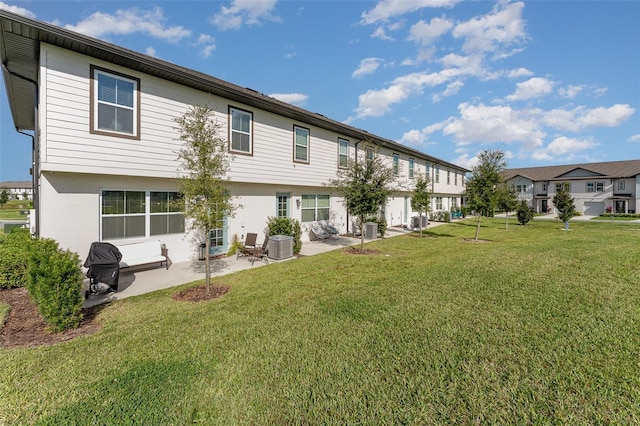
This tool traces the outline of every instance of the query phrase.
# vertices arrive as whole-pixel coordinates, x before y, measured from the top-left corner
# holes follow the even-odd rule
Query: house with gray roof
[[[190,232],[181,211],[174,210],[180,166],[176,154],[181,144],[174,119],[183,115],[191,105],[208,104],[214,112],[221,136],[227,139],[230,158],[229,189],[240,207],[234,217],[225,218],[209,236],[213,254],[225,252],[235,238],[242,240],[248,232],[263,234],[269,216],[289,217],[301,221],[304,241],[315,223],[329,222],[343,232],[347,232],[353,222],[340,197],[326,186],[327,182],[364,152],[365,142],[373,144],[397,176],[394,193],[382,210],[389,225],[405,225],[411,222],[411,191],[417,174],[428,174],[433,184],[433,210],[448,210],[460,205],[467,169],[387,139],[218,78],[40,21],[0,10],[0,58],[11,113],[16,130],[31,132],[33,151],[34,228],[37,235],[57,240],[62,245],[84,256],[93,241],[108,241],[119,245],[154,239],[166,244],[172,262],[194,258],[205,236]]]
[[[640,203],[640,160],[619,161],[508,169],[506,173],[507,183],[515,187],[520,200],[526,200],[531,207],[538,213],[551,213],[555,211],[552,200],[557,190],[563,185],[568,185],[577,211],[585,215],[600,215],[608,211],[616,213],[636,213]]]
[[[33,190],[32,189],[32,183],[29,181],[4,181],[0,183],[0,188],[6,188],[8,191],[11,198],[18,200],[28,200],[32,199]]]

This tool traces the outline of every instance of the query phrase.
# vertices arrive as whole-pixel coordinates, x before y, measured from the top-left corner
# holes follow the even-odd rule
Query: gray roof
[[[516,176],[522,176],[535,181],[548,181],[568,179],[576,179],[576,176],[568,177],[564,176],[573,171],[580,169],[593,173],[590,178],[597,176],[603,178],[631,178],[640,175],[640,160],[628,160],[624,161],[619,161],[592,163],[550,166],[506,169],[505,174],[508,180]]]
[[[31,189],[32,187],[32,182],[30,181],[2,181],[4,182],[0,182],[0,188],[15,189]]]
[[[46,23],[21,16],[4,10],[0,10],[0,56],[3,66],[3,75],[16,130],[34,130],[35,124],[34,109],[37,103],[37,93],[35,83],[38,79],[40,44],[43,42],[115,64],[169,81],[239,102],[251,106],[360,140],[369,139],[380,145],[438,164],[450,166],[468,172],[467,169],[431,156],[393,141],[331,119],[321,114],[312,112],[278,100],[251,89],[238,86],[223,80],[143,54]]]

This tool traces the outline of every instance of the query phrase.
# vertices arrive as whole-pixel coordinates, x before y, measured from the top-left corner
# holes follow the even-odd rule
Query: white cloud
[[[442,92],[436,94],[432,96],[433,103],[439,103],[442,99],[453,96],[453,95],[457,94],[464,85],[465,84],[461,81],[458,80],[448,84],[446,89]]]
[[[525,24],[522,18],[522,13],[524,6],[523,2],[511,3],[498,2],[491,13],[457,24],[453,30],[453,34],[455,38],[464,38],[462,50],[468,53],[477,52],[492,52],[499,51],[504,47],[523,42],[526,37]]]
[[[512,101],[528,100],[529,99],[542,97],[552,92],[554,84],[552,81],[545,78],[535,77],[523,82],[516,83],[516,90],[513,94],[506,97],[507,100]]]
[[[215,40],[212,36],[205,34],[200,34],[194,46],[200,47],[200,55],[205,58],[208,58],[216,48]]]
[[[28,9],[17,6],[7,4],[3,2],[0,2],[0,9],[2,9],[12,13],[27,17],[28,18],[35,19],[36,15]]]
[[[304,105],[308,99],[308,95],[297,93],[275,93],[267,95],[278,100],[295,105],[300,106]]]
[[[191,35],[191,31],[181,26],[173,26],[165,27],[166,18],[161,8],[157,7],[152,10],[142,10],[137,8],[123,9],[118,9],[114,15],[97,11],[76,25],[66,25],[65,28],[74,31],[87,35],[100,38],[107,37],[112,34],[119,35],[126,35],[136,33],[143,33],[161,39],[174,42]]]
[[[384,26],[378,26],[371,35],[371,38],[377,38],[383,40],[390,41],[394,41],[393,37],[387,35]]]
[[[512,70],[507,73],[508,77],[511,78],[529,77],[535,74],[531,71],[525,68],[520,68],[518,69]]]
[[[150,46],[145,50],[145,54],[146,54],[153,57],[158,57],[156,51],[154,47]]]
[[[233,0],[230,7],[222,6],[219,12],[210,18],[210,22],[219,30],[223,31],[228,30],[238,30],[243,24],[250,25],[258,25],[264,20],[274,22],[280,22],[281,18],[271,13],[276,6],[277,0]]]
[[[426,145],[429,137],[433,133],[441,130],[447,123],[446,121],[430,125],[420,130],[415,129],[404,133],[402,137],[398,142],[405,145],[416,147],[418,147]]]
[[[380,64],[380,58],[366,58],[361,60],[358,68],[352,74],[352,78],[359,78],[373,73],[379,68]]]
[[[535,150],[531,155],[532,158],[541,161],[569,161],[580,155],[584,152],[598,145],[598,144],[593,141],[586,139],[578,139],[561,136],[556,138],[544,148]]]
[[[384,21],[393,18],[425,8],[438,8],[451,7],[462,0],[381,0],[374,8],[362,14],[362,23],[367,24],[373,24],[380,21]]]
[[[544,131],[540,129],[535,118],[523,113],[508,106],[486,106],[482,104],[474,105],[464,103],[459,106],[460,118],[452,119],[443,129],[443,134],[453,136],[458,145],[469,145],[475,143],[519,143],[530,149],[542,146],[545,135]]]
[[[441,36],[447,32],[453,27],[453,23],[451,20],[444,18],[432,18],[430,22],[426,23],[425,21],[421,20],[412,26],[409,33],[409,40],[412,40],[423,46],[431,44]]]
[[[617,104],[608,108],[600,107],[585,111],[578,119],[579,127],[616,127],[633,115],[636,110],[627,104]]]
[[[584,88],[584,86],[580,85],[570,85],[567,87],[558,89],[558,93],[560,97],[562,97],[572,99],[576,97]]]
[[[631,136],[628,141],[631,142],[640,142],[640,134],[636,134],[636,135]]]

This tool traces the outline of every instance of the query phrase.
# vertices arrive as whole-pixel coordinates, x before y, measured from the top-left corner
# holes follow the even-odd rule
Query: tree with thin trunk
[[[182,116],[174,119],[182,146],[178,153],[178,159],[181,163],[181,167],[178,187],[184,198],[184,207],[185,217],[190,220],[190,228],[204,235],[205,243],[205,252],[206,290],[209,295],[211,278],[210,247],[210,232],[214,229],[219,228],[224,219],[233,215],[237,206],[233,204],[231,195],[228,189],[228,181],[229,159],[226,139],[219,136],[221,126],[215,120],[215,114],[209,105],[191,105]]]
[[[498,186],[497,193],[497,207],[501,210],[505,212],[505,229],[508,230],[508,224],[509,212],[516,210],[518,206],[518,198],[516,190],[514,185],[509,185],[505,182],[503,182]]]
[[[467,180],[466,190],[467,204],[470,209],[475,210],[476,216],[476,224],[475,241],[478,241],[482,215],[490,216],[493,212],[497,203],[497,194],[499,185],[504,181],[503,173],[507,166],[504,152],[499,150],[485,150],[478,155],[478,161],[472,168],[471,177]]]
[[[3,187],[1,188],[0,189],[0,208],[4,208],[5,204],[9,201],[9,192],[7,188]]]
[[[569,182],[564,182],[558,186],[559,188],[553,198],[553,203],[559,212],[559,217],[564,223],[564,229],[569,230],[569,221],[572,217],[576,215],[574,200],[571,196]]]
[[[422,228],[422,213],[428,214],[431,206],[431,194],[429,190],[429,178],[422,174],[418,174],[411,200],[411,208],[419,213],[419,228],[421,237],[423,237]]]
[[[344,199],[346,210],[357,217],[357,223],[361,231],[361,243],[360,250],[364,251],[364,221],[366,217],[379,214],[381,208],[386,202],[392,191],[391,184],[395,178],[393,169],[386,164],[383,157],[373,150],[363,149],[364,155],[360,155],[348,164],[347,168],[339,170],[336,178],[329,181],[328,186],[334,188]]]

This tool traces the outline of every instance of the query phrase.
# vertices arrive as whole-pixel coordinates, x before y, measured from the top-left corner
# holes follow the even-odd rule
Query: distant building
[[[4,188],[8,189],[11,199],[26,200],[32,200],[33,194],[32,182],[28,181],[5,181],[0,183],[0,188]]]
[[[539,167],[507,169],[506,174],[508,184],[515,186],[519,200],[525,200],[537,213],[552,213],[554,209],[552,200],[557,190],[564,184],[568,185],[577,211],[585,215],[600,215],[610,210],[614,213],[636,213],[640,203],[640,160],[619,161]]]

